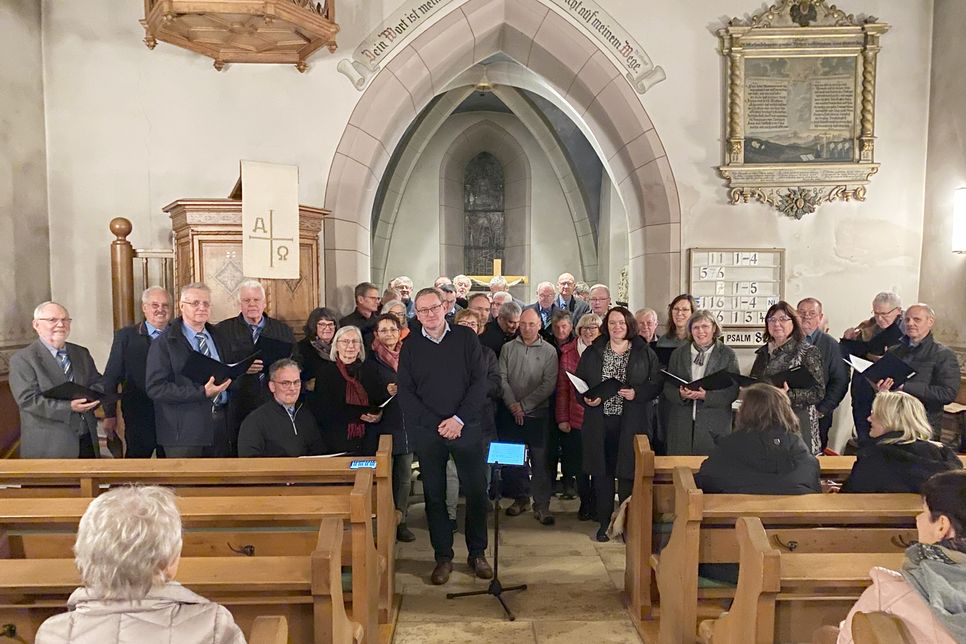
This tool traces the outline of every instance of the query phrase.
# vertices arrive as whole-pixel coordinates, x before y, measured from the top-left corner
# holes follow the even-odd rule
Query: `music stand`
[[[524,466],[526,462],[526,446],[522,444],[492,442],[490,446],[487,463],[493,466],[490,490],[490,497],[493,501],[494,515],[494,547],[493,578],[485,590],[470,591],[457,593],[447,593],[446,598],[450,599],[490,594],[494,596],[500,603],[504,610],[509,621],[515,621],[515,616],[511,611],[502,597],[502,592],[519,591],[528,589],[526,584],[504,587],[499,580],[499,517],[501,513],[500,500],[502,496],[502,481],[501,470],[503,466],[520,467]]]

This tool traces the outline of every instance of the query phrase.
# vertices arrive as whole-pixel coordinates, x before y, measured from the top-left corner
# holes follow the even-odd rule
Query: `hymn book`
[[[894,383],[891,390],[894,390],[916,375],[916,371],[910,365],[891,353],[886,353],[875,363],[851,354],[848,359],[842,359],[864,377],[874,386],[878,382],[890,377]]]
[[[261,355],[261,351],[256,351],[240,361],[228,364],[220,362],[197,351],[192,351],[182,370],[182,374],[190,379],[195,383],[201,385],[207,384],[210,378],[214,377],[216,383],[221,383],[229,379],[234,379],[244,374],[256,359]]]

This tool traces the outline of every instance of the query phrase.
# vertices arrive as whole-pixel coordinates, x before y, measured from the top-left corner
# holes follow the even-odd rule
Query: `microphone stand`
[[[493,501],[494,515],[494,547],[493,578],[485,590],[470,591],[457,593],[447,593],[446,598],[451,599],[465,597],[484,595],[488,594],[494,596],[500,603],[509,621],[515,621],[515,616],[511,611],[502,597],[502,592],[519,591],[528,589],[526,584],[504,587],[499,580],[499,518],[501,513],[500,500],[502,496],[502,489],[501,464],[495,463],[491,483],[490,496]]]

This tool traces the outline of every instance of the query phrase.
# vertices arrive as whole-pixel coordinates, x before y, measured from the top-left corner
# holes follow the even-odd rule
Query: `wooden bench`
[[[868,613],[858,612],[853,616],[852,627],[852,635],[854,644],[916,644],[912,636],[902,619],[894,615],[883,612],[872,612]]]
[[[286,618],[282,616],[258,616],[253,622],[250,634],[248,638],[248,644],[288,644],[288,626]]]
[[[306,642],[347,644],[364,641],[363,626],[349,620],[345,612],[341,578],[342,520],[327,517],[321,521],[315,550],[308,556],[232,557],[181,558],[177,580],[186,587],[229,608],[241,628],[247,632],[254,625],[257,617],[266,613],[279,613],[285,618],[293,642]],[[0,560],[0,626],[13,625],[21,641],[32,642],[39,625],[49,617],[65,610],[67,597],[81,583],[73,559]]]
[[[375,540],[380,559],[386,570],[381,574],[378,613],[380,623],[389,623],[394,594],[394,558],[396,517],[392,494],[392,436],[380,436],[377,454],[369,457],[210,459],[101,459],[95,460],[61,459],[0,460],[0,498],[93,497],[113,485],[134,483],[162,485],[175,488],[179,496],[250,496],[343,494],[338,485],[351,486],[356,478],[353,462],[375,460],[372,506],[375,511]]]
[[[734,601],[730,609],[716,619],[702,622],[700,629],[700,641],[710,644],[740,644],[810,640],[812,631],[824,625],[836,625],[845,618],[854,602],[870,583],[869,572],[875,565],[899,570],[905,555],[901,552],[877,553],[862,552],[854,553],[808,553],[784,552],[772,545],[760,519],[753,517],[741,517],[737,521],[735,530],[740,551],[739,579]]]
[[[966,451],[966,378],[962,378],[955,400],[944,406],[944,415],[941,434],[944,443],[962,452]],[[947,437],[945,436],[947,428],[954,435]]]
[[[921,511],[921,498],[914,494],[812,494],[788,496],[725,494],[705,494],[696,486],[690,469],[682,467],[674,469],[675,513],[670,539],[659,555],[651,555],[650,562],[656,576],[661,600],[659,641],[678,644],[695,640],[699,597],[718,599],[732,596],[735,590],[730,587],[709,589],[699,593],[698,563],[736,563],[740,560],[734,528],[737,518],[758,517],[768,528],[768,538],[792,553],[871,553],[892,552],[901,554],[907,545],[916,538],[914,517]]]

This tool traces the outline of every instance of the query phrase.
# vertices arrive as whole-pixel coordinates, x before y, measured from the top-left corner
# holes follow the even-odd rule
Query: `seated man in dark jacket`
[[[263,404],[245,418],[240,428],[238,448],[239,457],[293,457],[324,454],[326,450],[322,437],[313,415],[307,410],[303,411],[298,399],[301,387],[300,370],[298,363],[290,359],[281,359],[270,366],[268,387],[274,398]]]
[[[742,403],[737,415],[735,431],[720,438],[708,457],[702,464],[695,478],[696,484],[706,492],[714,493],[788,495],[820,492],[818,460],[807,449],[799,433],[799,423],[786,394],[781,390],[769,384],[756,384],[744,389]]]

